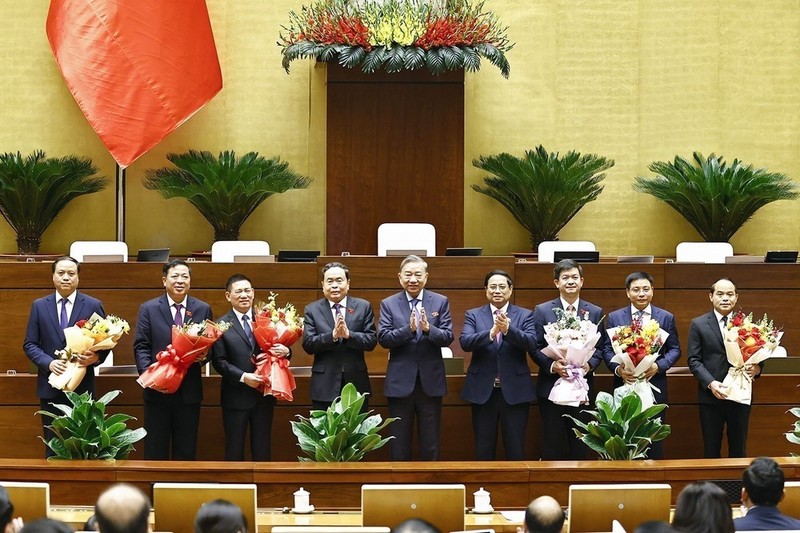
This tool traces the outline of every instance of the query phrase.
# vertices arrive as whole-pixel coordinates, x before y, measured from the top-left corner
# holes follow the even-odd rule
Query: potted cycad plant
[[[797,185],[786,175],[747,165],[737,159],[728,165],[722,157],[712,154],[706,158],[700,152],[694,152],[692,162],[677,155],[673,161],[656,161],[647,166],[656,177],[637,177],[633,186],[636,191],[649,194],[671,206],[693,226],[704,240],[711,242],[726,242],[762,207],[772,202],[798,198]]]
[[[627,460],[644,459],[652,443],[665,439],[671,432],[671,427],[655,417],[668,406],[664,404],[656,404],[643,411],[640,396],[634,393],[624,396],[617,404],[611,393],[599,392],[596,399],[596,410],[584,411],[593,418],[587,424],[569,415],[577,427],[573,429],[577,437],[590,448],[599,454],[601,458],[609,460]]]
[[[361,412],[365,395],[358,392],[353,383],[347,383],[343,389],[340,397],[336,398],[327,410],[312,410],[309,419],[297,414],[298,421],[291,421],[292,430],[298,440],[298,445],[308,457],[297,457],[302,462],[351,462],[360,461],[368,452],[381,448],[393,437],[382,438],[379,432],[396,419],[390,417],[384,421],[380,415]]]
[[[43,233],[67,204],[77,197],[103,190],[106,186],[106,178],[94,176],[99,172],[90,159],[73,156],[58,158],[50,158],[42,151],[36,151],[24,157],[20,152],[0,154],[0,213],[16,233],[17,253],[23,255],[38,254]]]
[[[473,161],[473,165],[492,174],[484,178],[484,185],[472,185],[472,189],[499,201],[530,234],[531,248],[535,251],[541,241],[557,240],[559,231],[588,203],[596,199],[603,189],[600,183],[605,177],[604,171],[614,166],[614,161],[594,154],[582,154],[573,150],[561,157],[558,152],[550,153],[540,145],[533,150],[526,151],[524,157],[517,157],[507,153],[480,157]]]
[[[45,443],[56,454],[51,459],[99,459],[103,460],[126,459],[130,452],[134,450],[133,444],[147,436],[144,427],[133,430],[127,428],[126,422],[136,418],[126,414],[114,414],[109,416],[106,412],[107,405],[122,392],[115,390],[107,393],[98,400],[94,400],[88,392],[80,394],[69,391],[64,391],[72,406],[53,404],[62,414],[54,413],[42,410],[36,412],[54,418],[49,428],[56,435]]]
[[[237,240],[242,225],[261,203],[272,195],[290,190],[307,188],[311,182],[310,178],[296,174],[289,169],[289,165],[278,158],[267,159],[254,152],[250,152],[238,158],[234,151],[225,151],[216,156],[209,152],[191,150],[185,153],[169,153],[166,158],[176,166],[147,170],[144,184],[147,189],[159,191],[164,198],[184,198],[197,208],[215,230],[215,241],[226,240]]]

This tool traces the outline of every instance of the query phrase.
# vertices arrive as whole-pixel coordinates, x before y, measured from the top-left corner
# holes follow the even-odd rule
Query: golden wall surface
[[[528,233],[496,202],[469,189],[483,177],[470,163],[479,156],[504,151],[519,155],[541,143],[549,150],[593,152],[616,160],[598,200],[585,207],[561,233],[561,239],[592,239],[604,255],[649,253],[669,257],[680,240],[700,240],[695,231],[670,208],[631,190],[634,175],[648,175],[647,164],[698,151],[725,155],[800,179],[800,0],[668,0],[487,0],[486,7],[498,13],[516,47],[507,55],[512,67],[508,81],[488,62],[479,73],[466,75],[465,246],[482,246],[486,255],[528,250]],[[274,248],[325,248],[325,69],[307,61],[295,61],[288,76],[282,69],[277,36],[291,9],[300,9],[300,0],[207,0],[223,72],[224,88],[208,105],[128,169],[127,235],[128,248],[170,247],[175,254],[208,249],[214,237],[210,226],[184,199],[165,200],[140,184],[146,169],[168,165],[165,154],[189,149],[255,151],[267,156],[280,155],[295,171],[315,178],[311,189],[274,196],[266,201],[243,227],[241,239],[267,239]],[[86,121],[63,82],[44,35],[47,0],[0,0],[0,124],[0,151],[29,151],[40,148],[55,156],[73,154],[89,156],[112,181],[115,164]],[[42,252],[66,252],[71,241],[115,238],[114,181],[106,191],[71,202],[43,237]],[[769,205],[731,239],[736,252],[761,253],[769,249],[800,249],[800,201]],[[0,252],[15,251],[14,235],[5,224],[0,225]],[[350,209],[369,198],[354,198]]]

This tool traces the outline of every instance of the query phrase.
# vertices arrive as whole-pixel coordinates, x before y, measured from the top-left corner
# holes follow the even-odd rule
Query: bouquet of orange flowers
[[[548,399],[554,403],[562,405],[568,405],[576,407],[589,401],[588,395],[589,387],[582,368],[595,352],[595,346],[601,335],[598,331],[598,325],[588,320],[588,314],[584,312],[583,318],[566,313],[560,308],[553,308],[558,320],[544,326],[545,338],[549,344],[540,351],[555,361],[559,361],[566,365],[570,374],[568,378],[561,377],[555,382]]]
[[[739,310],[729,322],[724,341],[728,361],[731,366],[722,384],[727,390],[727,399],[740,403],[750,405],[752,398],[752,378],[746,373],[745,368],[768,359],[779,345],[782,333],[765,314],[760,321],[754,321],[752,313],[746,315]]]
[[[629,325],[612,328],[607,330],[615,354],[611,361],[619,364],[637,377],[637,381],[632,384],[626,383],[614,390],[615,397],[623,397],[632,392],[640,396],[643,409],[652,406],[655,400],[653,390],[659,390],[643,378],[643,374],[650,368],[659,355],[659,351],[664,344],[669,334],[661,328],[657,321],[651,318],[646,320],[635,320]]]
[[[156,362],[146,369],[136,381],[144,388],[150,388],[166,394],[173,394],[178,390],[190,366],[196,362],[203,362],[211,346],[228,328],[230,324],[223,322],[218,323],[207,320],[202,323],[194,323],[188,322],[181,326],[172,326],[172,343],[156,355]]]
[[[281,344],[288,347],[295,343],[303,334],[303,318],[298,316],[295,307],[291,304],[287,304],[283,307],[278,307],[276,303],[276,294],[271,292],[268,301],[258,303],[254,308],[255,313],[253,333],[257,343],[262,352],[254,357],[253,361],[256,366],[256,374],[261,377],[264,383],[260,388],[264,395],[272,395],[279,399],[293,401],[292,391],[296,388],[295,379],[289,368],[289,361],[285,357],[281,357],[271,352],[271,348],[276,344]]]
[[[81,382],[86,372],[86,367],[79,364],[76,356],[86,353],[113,349],[122,335],[129,332],[129,325],[124,319],[111,315],[103,317],[95,313],[88,319],[80,320],[73,326],[63,329],[66,340],[66,347],[62,350],[56,351],[55,355],[59,358],[67,361],[67,370],[59,375],[51,373],[48,380],[52,387],[61,390],[74,391]]]

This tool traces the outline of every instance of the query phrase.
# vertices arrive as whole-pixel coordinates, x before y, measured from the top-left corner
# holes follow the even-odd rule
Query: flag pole
[[[116,240],[124,242],[125,240],[125,189],[126,169],[121,167],[118,163],[115,163],[116,175]]]

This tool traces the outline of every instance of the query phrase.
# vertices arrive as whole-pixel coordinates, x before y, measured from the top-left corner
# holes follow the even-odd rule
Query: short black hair
[[[325,273],[329,270],[333,268],[340,268],[344,271],[346,279],[350,281],[350,274],[349,270],[346,265],[340,262],[330,262],[325,264],[321,272],[323,278],[324,280]]]
[[[13,515],[14,509],[13,503],[11,502],[10,497],[5,487],[0,486],[0,531],[4,530],[11,520]]]
[[[241,281],[245,281],[249,282],[252,287],[252,282],[250,278],[245,275],[240,273],[236,273],[229,277],[225,285],[226,292],[230,292],[232,285],[237,282]]]
[[[573,269],[578,269],[580,277],[583,277],[583,268],[579,263],[572,259],[564,259],[555,264],[553,272],[553,279],[559,279],[562,272]]]
[[[715,288],[716,284],[720,281],[727,281],[731,283],[734,287],[734,292],[738,294],[738,288],[736,284],[732,279],[728,278],[724,277],[726,278],[721,278],[714,282],[710,287],[710,294],[714,293],[716,289]]]
[[[201,506],[196,515],[194,525],[194,529],[195,533],[247,533],[248,529],[247,520],[240,507],[229,501],[222,499],[216,499]]]
[[[484,280],[484,287],[488,287],[488,283],[491,277],[498,275],[503,276],[507,279],[509,287],[513,286],[512,278],[506,271],[500,270],[494,270],[487,273]]]
[[[714,483],[702,481],[689,484],[681,491],[677,499],[675,511],[671,527],[679,531],[713,531],[719,533],[731,533],[735,531],[732,518],[731,508],[724,490]]]
[[[744,471],[742,477],[743,485],[751,502],[756,505],[761,506],[777,506],[783,495],[785,478],[784,473],[776,461],[768,457],[756,457]]]
[[[638,271],[630,274],[626,277],[625,284],[626,289],[629,289],[632,283],[635,281],[644,279],[648,281],[652,286],[654,282],[653,277],[649,273],[642,271]]]
[[[20,531],[20,533],[74,533],[71,527],[62,521],[48,518],[43,518],[25,524]]]
[[[191,274],[191,268],[185,260],[181,259],[172,259],[163,265],[162,272],[165,278],[170,270],[178,266],[185,266],[189,271],[190,276]]]
[[[80,270],[80,262],[73,257],[66,255],[57,258],[53,261],[52,266],[52,273],[55,274],[56,269],[56,265],[61,261],[68,261],[72,262],[76,265],[76,269],[79,274]]]

